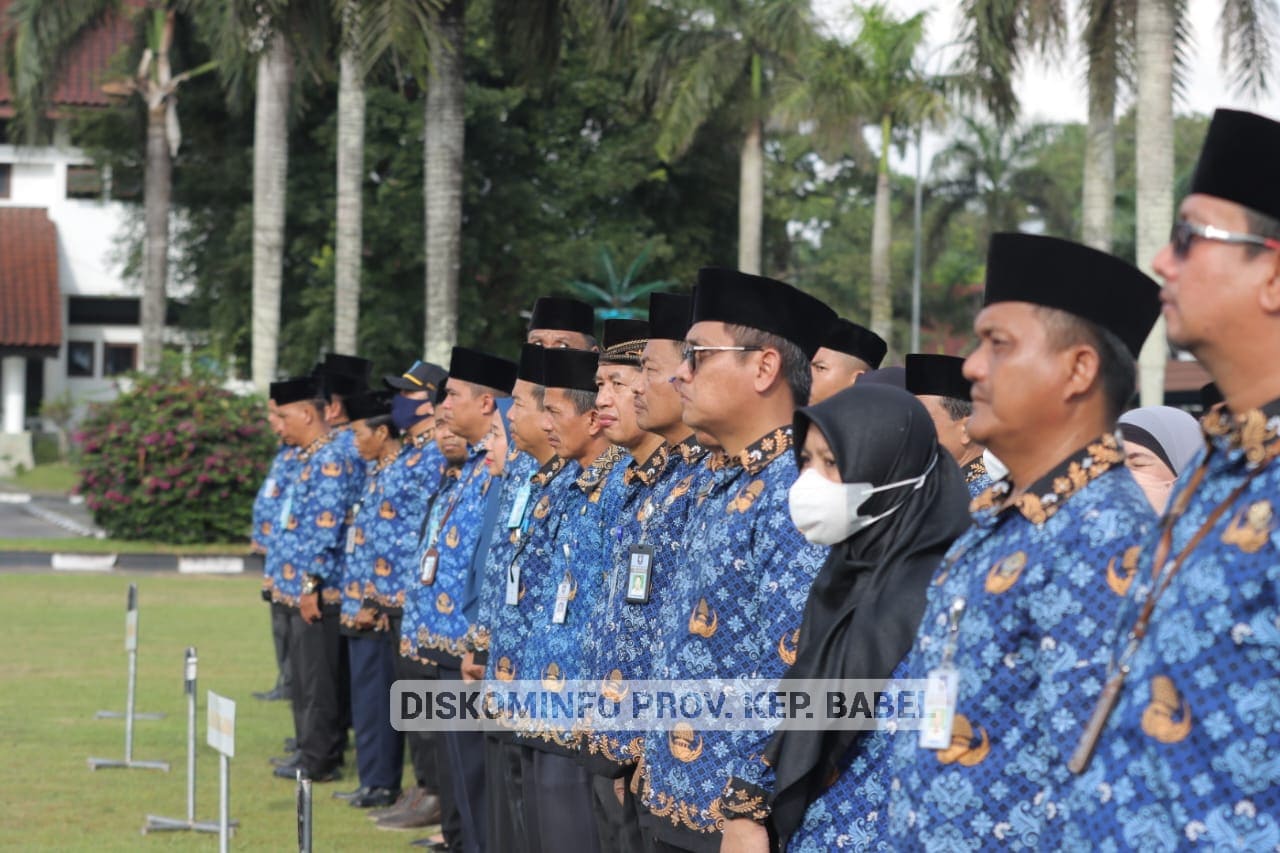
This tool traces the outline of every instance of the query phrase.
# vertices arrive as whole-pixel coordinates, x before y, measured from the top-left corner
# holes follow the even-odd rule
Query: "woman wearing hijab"
[[[1126,465],[1158,515],[1163,513],[1174,482],[1204,443],[1199,425],[1194,417],[1182,410],[1166,406],[1150,406],[1127,411],[1119,419],[1119,428],[1124,441]]]
[[[794,432],[801,473],[790,495],[793,521],[811,542],[834,545],[812,588],[803,618],[796,661],[788,673],[788,679],[889,679],[912,645],[925,604],[926,590],[950,543],[968,527],[968,494],[956,465],[945,463],[929,413],[912,395],[891,386],[860,383],[818,404],[796,411]],[[887,734],[842,730],[821,731],[781,730],[772,740],[765,756],[776,772],[771,820],[784,849],[824,851],[841,843],[856,847],[860,821],[884,798],[876,794],[874,751],[882,750]]]

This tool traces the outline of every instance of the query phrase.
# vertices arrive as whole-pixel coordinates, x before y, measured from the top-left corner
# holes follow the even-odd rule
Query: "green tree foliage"
[[[134,375],[134,386],[109,403],[93,406],[75,438],[82,449],[81,491],[98,524],[113,538],[176,543],[225,542],[245,539],[250,526],[253,497],[266,472],[276,442],[267,427],[264,406],[259,398],[240,397],[222,388],[220,376],[199,372],[185,376],[170,363],[156,375]]]

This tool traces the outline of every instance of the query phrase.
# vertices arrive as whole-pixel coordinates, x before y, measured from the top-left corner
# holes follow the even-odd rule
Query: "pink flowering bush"
[[[93,406],[75,438],[81,449],[80,490],[98,525],[114,538],[161,541],[179,544],[238,541],[247,537],[256,490],[266,474],[276,443],[266,423],[264,402],[258,397],[239,397],[221,388],[213,375],[182,376],[173,371],[154,376],[137,375],[134,387],[111,402]]]

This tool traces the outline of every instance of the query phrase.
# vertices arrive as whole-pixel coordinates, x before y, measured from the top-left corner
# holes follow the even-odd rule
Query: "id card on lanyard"
[[[948,634],[941,664],[928,672],[923,711],[924,724],[920,732],[919,743],[920,748],[937,750],[949,748],[952,744],[952,731],[958,701],[959,673],[953,662],[957,644],[959,623],[965,607],[965,599],[957,597],[952,603],[949,614]]]

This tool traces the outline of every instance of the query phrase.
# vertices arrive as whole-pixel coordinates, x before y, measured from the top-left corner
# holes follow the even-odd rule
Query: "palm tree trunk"
[[[288,105],[294,65],[285,40],[277,33],[258,60],[254,135],[252,309],[252,376],[255,387],[265,393],[277,370],[288,156]]]
[[[740,158],[739,235],[738,266],[741,271],[759,275],[762,269],[762,245],[764,178],[762,121],[754,118],[749,124],[742,146]]]
[[[1155,255],[1167,240],[1173,217],[1173,144],[1172,79],[1175,20],[1170,0],[1138,0],[1136,16],[1137,68],[1136,127],[1136,248],[1138,265],[1149,272]],[[1164,370],[1167,357],[1164,324],[1158,321],[1142,350],[1139,360],[1142,405],[1157,405],[1163,401]]]
[[[870,329],[887,341],[891,341],[892,321],[892,301],[890,289],[890,262],[891,220],[888,154],[891,141],[891,121],[886,115],[881,124],[882,138],[875,197],[871,256]]]
[[[359,301],[361,281],[362,223],[362,187],[364,147],[365,97],[358,58],[353,47],[343,48],[340,58],[340,74],[337,113],[336,247],[335,252],[335,328],[334,347],[336,352],[354,354],[357,350]]]
[[[442,48],[436,55],[425,98],[424,139],[425,265],[425,301],[424,344],[427,360],[447,365],[457,338],[458,283],[461,249],[464,134],[464,0],[451,0],[441,12],[439,23]]]
[[[1091,65],[1088,76],[1089,102],[1083,173],[1082,216],[1082,242],[1101,251],[1110,252],[1112,248],[1114,221],[1114,203],[1116,172],[1115,161],[1115,118],[1116,78]]]
[[[144,281],[140,310],[141,330],[140,365],[143,372],[154,373],[159,369],[162,356],[165,322],[172,165],[166,131],[166,105],[162,102],[148,109],[146,159],[144,177],[144,196],[146,236]]]

